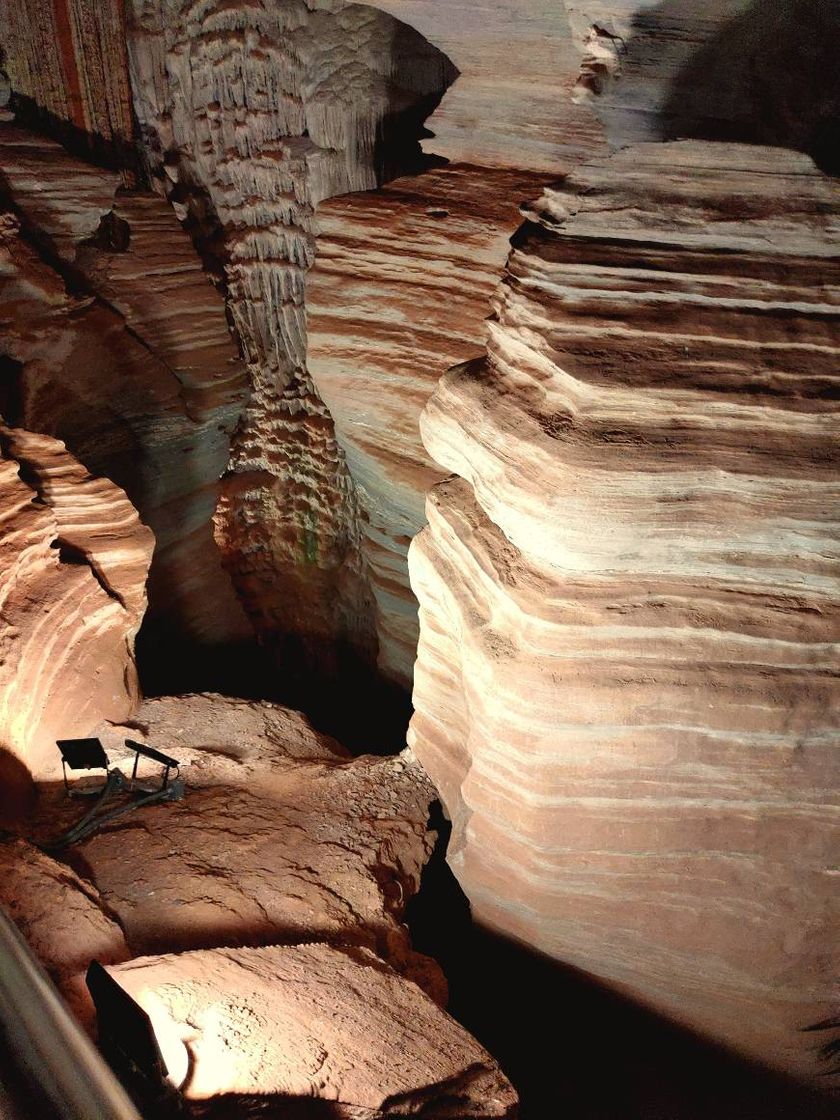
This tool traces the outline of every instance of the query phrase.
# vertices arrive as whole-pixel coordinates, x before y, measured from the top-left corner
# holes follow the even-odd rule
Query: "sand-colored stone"
[[[126,726],[113,721],[97,727],[111,763],[130,776],[134,758],[124,739],[144,741],[179,759],[185,790],[184,800],[132,810],[63,854],[90,879],[121,924],[133,954],[180,949],[324,940],[370,948],[444,1002],[447,988],[438,965],[412,949],[403,918],[406,902],[416,891],[435,836],[427,830],[430,804],[437,792],[412,756],[349,758],[335,741],[314,731],[301,715],[277,705],[245,702],[211,694],[144,701]],[[41,789],[34,834],[40,843],[52,841],[82,815],[77,801],[67,802],[58,783]],[[138,776],[151,787],[160,780],[160,767],[144,761]]]
[[[93,479],[58,440],[0,426],[0,507],[2,518],[0,584],[0,748],[13,754],[36,778],[61,772],[54,739],[86,734],[101,718],[126,718],[138,698],[133,644],[145,606],[145,584],[153,543],[152,534],[141,522],[123,491],[105,479]]]
[[[634,147],[583,168],[544,196],[518,235],[490,328],[487,358],[452,370],[428,405],[421,424],[429,451],[459,477],[434,489],[428,505],[430,525],[411,545],[412,584],[421,602],[421,636],[410,742],[440,789],[454,821],[450,861],[481,920],[613,984],[632,997],[759,1060],[813,1079],[823,1070],[807,1026],[837,1014],[838,652],[836,376],[838,351],[836,188],[803,156],[783,150],[691,143]]]
[[[280,1116],[283,1096],[335,1102],[335,1116],[358,1120],[411,1116],[492,1118],[515,1116],[516,1095],[490,1055],[413,984],[401,978],[365,949],[343,950],[321,944],[246,949],[222,949],[140,959],[108,969],[112,975],[149,1013],[171,1070],[186,1070],[185,1050],[190,1053],[189,1075],[183,1090],[188,1098],[199,1100],[224,1095],[263,1098],[263,1109],[270,1109],[273,1096]]]

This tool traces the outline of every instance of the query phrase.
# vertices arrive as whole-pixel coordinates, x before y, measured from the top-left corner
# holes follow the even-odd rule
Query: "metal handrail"
[[[0,908],[0,1038],[12,1067],[47,1101],[58,1120],[140,1120],[140,1115],[107,1065],[66,1007],[54,986],[5,912]],[[15,1103],[21,1120],[42,1120],[44,1111],[24,1094],[18,1094]]]

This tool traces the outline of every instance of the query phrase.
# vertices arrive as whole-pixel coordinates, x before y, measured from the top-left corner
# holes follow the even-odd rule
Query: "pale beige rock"
[[[318,255],[306,282],[308,368],[336,424],[336,436],[344,452],[361,510],[362,545],[375,601],[380,670],[389,677],[410,687],[417,639],[416,602],[409,586],[406,557],[409,541],[425,522],[425,494],[443,476],[421,444],[418,422],[420,412],[446,368],[481,351],[490,299],[509,249],[508,239],[519,221],[519,202],[542,185],[539,175],[454,165],[390,183],[379,191],[352,194],[323,202],[317,212]]]
[[[165,632],[165,641],[205,648],[247,641],[253,633],[230,585],[212,535],[212,519],[218,499],[218,481],[227,464],[231,432],[241,412],[246,394],[245,374],[227,325],[223,300],[213,288],[189,240],[166,201],[152,195],[118,189],[118,176],[75,159],[54,143],[5,124],[0,129],[0,158],[6,191],[19,216],[21,231],[7,226],[0,272],[0,312],[6,354],[21,366],[18,374],[7,373],[0,408],[19,425],[61,437],[89,470],[119,482],[156,535],[156,547],[150,579],[151,625]]]
[[[491,323],[487,359],[452,370],[428,405],[421,426],[431,454],[461,478],[438,486],[429,501],[430,526],[411,545],[411,582],[421,602],[421,635],[410,742],[442,792],[455,824],[450,859],[480,920],[608,981],[632,997],[765,1063],[811,1078],[822,1070],[806,1026],[837,1014],[838,649],[836,376],[838,351],[836,190],[804,156],[779,150],[694,143],[635,147],[583,168],[542,199],[519,234]]]
[[[145,582],[153,544],[152,533],[143,525],[122,490],[106,480],[91,478],[57,440],[17,430],[0,429],[0,500],[2,504],[0,586],[0,746],[16,755],[35,777],[61,772],[54,739],[86,734],[102,717],[125,718],[138,700],[133,645],[145,605]]]
[[[184,1090],[188,1098],[200,1100],[223,1094],[263,1096],[263,1108],[270,1108],[272,1095],[314,1098],[335,1103],[337,1116],[362,1120],[419,1115],[426,1117],[509,1117],[515,1114],[516,1094],[488,1053],[414,985],[400,978],[366,950],[341,950],[321,944],[251,949],[222,949],[140,959],[108,969],[112,975],[148,1012],[162,1045],[165,1060],[173,1071],[185,1069],[185,1049],[190,1055],[190,1072]]]
[[[125,158],[134,133],[127,62],[123,5],[117,0],[33,0],[23,5],[14,0],[0,0],[0,29],[5,65],[14,91],[31,101],[33,108],[88,135],[102,151],[111,152],[115,146]]]

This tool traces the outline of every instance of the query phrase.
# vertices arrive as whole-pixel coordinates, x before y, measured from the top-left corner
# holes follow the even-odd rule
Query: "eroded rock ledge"
[[[427,822],[434,789],[413,756],[350,759],[338,743],[313,731],[303,716],[275,704],[244,702],[209,694],[145,701],[127,724],[105,723],[99,729],[112,763],[128,769],[125,736],[167,746],[180,760],[187,790],[183,801],[142,808],[104,826],[98,834],[53,858],[19,840],[0,842],[0,902],[8,908],[85,1023],[93,1019],[81,976],[92,956],[108,964],[136,958],[114,974],[151,1014],[172,1077],[205,1116],[236,1114],[284,1115],[290,1100],[334,1102],[337,1116],[360,1120],[408,1116],[513,1117],[517,1096],[492,1058],[442,1010],[447,985],[436,963],[412,950],[402,915],[432,847]],[[60,782],[40,786],[36,812],[24,828],[31,839],[47,844],[79,815],[79,802],[67,802]]]
[[[822,1071],[813,1041],[802,1028],[836,1014],[837,662],[837,196],[808,158],[780,150],[692,143],[640,146],[594,162],[545,195],[517,237],[490,331],[487,359],[452,370],[423,414],[423,438],[436,461],[461,476],[432,491],[429,524],[410,549],[411,580],[421,602],[421,635],[410,742],[439,787],[455,823],[450,860],[480,920],[610,982],[637,999],[766,1063],[813,1078]]]

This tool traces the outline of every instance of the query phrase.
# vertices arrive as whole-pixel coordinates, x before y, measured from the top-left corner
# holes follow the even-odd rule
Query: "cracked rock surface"
[[[104,725],[98,729],[112,763],[130,775],[133,757],[123,744],[126,737],[148,742],[179,758],[187,791],[183,800],[133,811],[68,851],[68,859],[93,882],[122,925],[133,954],[205,947],[324,940],[363,946],[378,953],[444,1002],[446,986],[437,964],[413,951],[401,919],[405,901],[415,892],[433,841],[425,826],[435,791],[412,756],[346,758],[337,742],[314,732],[300,715],[275,705],[243,702],[209,694],[145,701],[128,727]],[[80,815],[77,803],[67,803],[60,785],[41,792],[38,831],[41,840],[54,836]],[[145,763],[138,777],[154,782],[154,765]]]

